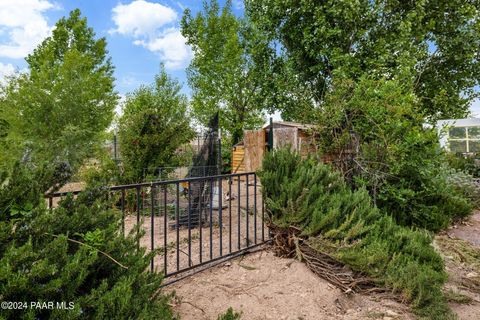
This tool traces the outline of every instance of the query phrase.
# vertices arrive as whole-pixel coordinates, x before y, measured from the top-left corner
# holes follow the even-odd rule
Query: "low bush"
[[[480,178],[480,160],[475,157],[465,156],[461,154],[447,153],[446,155],[446,159],[450,167],[452,168],[470,175],[475,178]]]
[[[17,319],[172,319],[172,313],[167,304],[169,297],[164,295],[159,290],[162,280],[162,274],[147,272],[152,254],[146,254],[145,249],[137,250],[136,241],[138,236],[134,233],[124,238],[120,232],[120,213],[111,208],[111,204],[106,200],[106,191],[99,187],[90,187],[75,198],[70,195],[61,201],[58,207],[52,210],[46,209],[43,202],[32,208],[23,208],[21,212],[11,217],[0,221],[0,294],[2,301],[66,302],[71,309],[64,310],[55,308],[28,308],[24,310],[2,310],[0,318]]]
[[[223,314],[219,315],[217,319],[220,320],[237,320],[241,319],[241,313],[234,311],[235,310],[231,307],[227,309],[227,311]]]
[[[299,231],[290,239],[290,243],[306,244],[320,255],[327,256],[349,266],[352,270],[369,276],[377,286],[386,287],[401,296],[403,300],[411,302],[416,314],[432,319],[447,319],[453,317],[440,290],[447,277],[442,260],[431,245],[432,237],[428,232],[397,224],[393,218],[374,206],[368,192],[364,189],[352,191],[339,173],[313,159],[301,160],[299,156],[283,149],[267,155],[263,163],[263,169],[260,173],[271,230],[293,229]],[[302,256],[301,251],[297,256]]]

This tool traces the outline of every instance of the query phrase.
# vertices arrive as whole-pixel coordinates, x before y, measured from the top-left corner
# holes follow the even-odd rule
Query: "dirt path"
[[[267,250],[258,252],[227,262],[169,286],[167,290],[175,291],[177,296],[174,309],[184,320],[217,319],[218,315],[225,312],[229,307],[242,312],[242,319],[253,320],[276,319],[294,320],[341,319],[380,319],[384,320],[403,319],[414,319],[407,307],[392,301],[369,296],[357,295],[347,295],[315,275],[302,263],[295,260],[276,257],[272,252]]]
[[[480,211],[476,211],[473,215],[466,220],[449,228],[448,234],[453,237],[457,238],[462,239],[469,242],[476,247],[480,248]]]
[[[476,320],[480,319],[480,211],[476,211],[473,215],[466,220],[452,226],[446,231],[436,236],[434,244],[441,253],[445,261],[446,270],[450,276],[445,288],[446,295],[450,301],[449,305],[461,320]]]
[[[211,225],[209,217],[202,228],[195,226],[189,230],[186,226],[175,227],[174,218],[167,217],[167,222],[162,212],[153,218],[153,238],[154,248],[162,250],[160,255],[156,256],[154,265],[157,270],[163,270],[170,273],[187,268],[191,265],[196,265],[200,263],[200,258],[205,262],[219,257],[223,255],[236,252],[251,245],[260,244],[263,240],[268,238],[268,231],[262,220],[262,213],[260,205],[255,212],[251,207],[247,215],[246,205],[247,201],[245,195],[230,201],[226,201],[220,216],[220,211],[216,209],[211,209]],[[152,221],[149,215],[141,215],[141,228],[145,233],[141,240],[140,245],[150,249],[152,237]],[[135,214],[130,214],[125,217],[125,227],[126,233],[130,232],[137,222],[137,218]],[[253,191],[249,196],[249,205],[254,203]],[[261,198],[258,194],[256,202],[261,203]],[[164,257],[166,253],[166,267]],[[178,257],[177,254],[177,242],[178,244]]]

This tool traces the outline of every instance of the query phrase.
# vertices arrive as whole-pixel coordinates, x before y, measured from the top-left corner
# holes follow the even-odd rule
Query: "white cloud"
[[[111,31],[126,35],[141,36],[148,35],[154,35],[158,28],[162,27],[177,20],[177,15],[174,10],[166,6],[156,3],[152,3],[142,0],[137,0],[127,5],[120,4],[112,9],[113,14],[112,18],[117,28]]]
[[[166,68],[173,69],[177,69],[185,66],[191,57],[191,53],[190,49],[186,44],[186,39],[182,36],[178,27],[178,15],[176,11],[169,7],[157,3],[153,3],[142,0],[136,0],[128,4],[120,4],[112,9],[112,19],[117,27],[109,32],[116,33],[132,37],[134,39],[133,43],[143,47],[159,55],[165,64]]]
[[[15,71],[15,67],[11,64],[10,63],[6,64],[0,62],[0,78],[2,78],[6,76],[12,75]]]
[[[55,8],[53,4],[46,0],[0,0],[0,33],[4,39],[7,38],[6,42],[0,43],[0,56],[17,59],[25,57],[29,53],[46,37],[50,35],[52,28],[49,26],[45,16],[43,15],[45,11]]]
[[[191,50],[185,43],[185,39],[182,35],[179,30],[175,28],[165,30],[160,36],[153,39],[149,39],[148,41],[140,40],[133,41],[136,45],[140,45],[153,52],[159,53],[161,59],[165,61],[165,67],[171,69],[177,69],[182,67],[191,58]]]
[[[119,94],[120,98],[116,106],[114,111],[117,116],[120,117],[123,115],[124,103],[125,105],[126,100],[126,96],[123,94]]]
[[[11,64],[4,64],[0,62],[0,84],[6,83],[5,82],[5,78],[14,74],[15,72],[15,67]]]
[[[135,87],[140,85],[141,83],[140,81],[133,76],[131,75],[125,75],[127,76],[123,76],[119,81],[119,84],[124,87]]]

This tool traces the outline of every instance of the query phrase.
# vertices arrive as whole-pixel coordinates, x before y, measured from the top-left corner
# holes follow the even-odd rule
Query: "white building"
[[[461,153],[465,154],[472,153],[480,153],[480,118],[469,118],[467,119],[453,119],[441,120],[437,122],[437,127],[439,131],[441,146],[454,153]]]

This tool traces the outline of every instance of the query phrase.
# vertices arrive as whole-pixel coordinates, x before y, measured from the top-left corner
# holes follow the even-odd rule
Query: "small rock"
[[[392,310],[388,310],[385,312],[387,316],[393,317],[397,317],[398,315],[398,313],[397,313]]]
[[[230,267],[231,266],[231,262],[225,262],[224,266],[226,267]]]
[[[384,315],[383,320],[392,320],[395,319],[389,316],[385,316]]]

